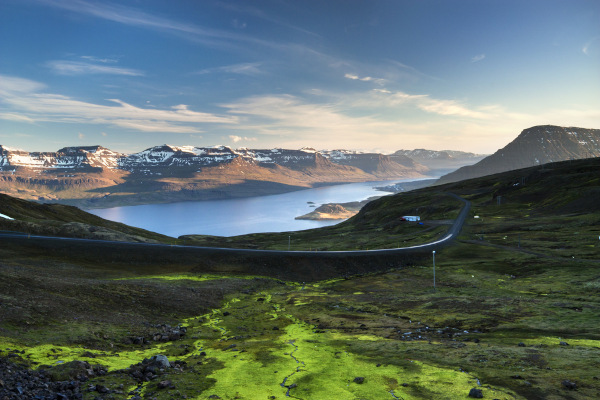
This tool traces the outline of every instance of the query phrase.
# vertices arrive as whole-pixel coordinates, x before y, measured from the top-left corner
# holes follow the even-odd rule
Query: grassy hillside
[[[304,284],[255,276],[232,276],[228,271],[208,273],[166,257],[162,264],[124,263],[98,263],[22,249],[0,242],[0,361],[7,359],[34,373],[42,371],[91,399],[171,398],[216,399],[308,399],[466,399],[473,388],[488,399],[596,399],[600,391],[598,364],[600,357],[600,257],[598,193],[599,160],[585,160],[508,173],[384,198],[369,205],[358,216],[339,226],[310,232],[305,238],[337,245],[344,241],[332,238],[331,232],[390,243],[393,237],[409,237],[411,228],[422,241],[431,225],[403,225],[397,215],[416,214],[434,222],[452,218],[461,204],[440,192],[449,190],[473,201],[473,212],[458,241],[436,252],[436,287],[434,291],[431,262],[381,273]],[[261,247],[282,240],[287,247],[287,234],[237,237],[251,244],[252,237],[262,239]],[[171,366],[160,369],[143,360],[159,354],[167,356]],[[13,379],[5,377],[0,392],[15,385]],[[288,259],[281,259],[282,268],[288,268]]]
[[[33,234],[112,240],[141,242],[156,241],[171,243],[177,242],[174,238],[115,222],[109,221],[83,211],[76,207],[56,204],[41,204],[12,197],[4,194],[0,194],[0,213],[1,213],[14,219],[0,218],[0,230],[18,231]]]
[[[523,248],[567,256],[571,249],[580,257],[599,257],[596,247],[589,247],[598,243],[600,211],[600,158],[551,164],[541,167],[534,167],[461,182],[431,187],[381,198],[368,204],[354,217],[336,226],[296,232],[253,234],[226,238],[195,235],[185,236],[188,243],[211,246],[258,248],[286,250],[291,237],[291,250],[340,250],[390,248],[420,243],[434,239],[446,233],[447,226],[460,210],[462,203],[443,193],[451,192],[470,200],[472,204],[472,218],[467,225],[468,239],[485,241],[494,244],[517,245],[520,238]],[[423,225],[400,221],[401,215],[420,215]]]

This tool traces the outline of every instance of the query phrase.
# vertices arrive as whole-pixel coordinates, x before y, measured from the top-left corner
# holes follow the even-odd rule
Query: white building
[[[402,220],[416,222],[416,221],[420,221],[420,217],[418,216],[404,216],[403,215]]]

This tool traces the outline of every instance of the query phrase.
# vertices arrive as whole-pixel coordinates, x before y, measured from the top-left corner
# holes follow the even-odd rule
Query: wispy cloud
[[[590,54],[590,49],[596,41],[600,41],[600,36],[598,36],[593,38],[586,43],[584,45],[582,48],[582,52],[587,56],[591,55]]]
[[[106,124],[146,132],[197,133],[202,131],[199,125],[206,124],[233,124],[237,123],[237,117],[229,115],[220,115],[190,110],[187,105],[176,105],[169,109],[143,108],[132,105],[117,99],[106,100],[117,105],[106,105],[89,103],[58,94],[46,93],[42,92],[44,85],[25,79],[9,76],[0,76],[0,101],[8,106],[11,112],[0,115],[6,119],[15,120],[15,114],[28,121],[94,124]]]
[[[205,74],[218,72],[223,73],[228,73],[245,75],[254,76],[263,74],[263,71],[259,68],[263,64],[259,63],[240,63],[231,65],[212,68],[204,69],[197,72],[199,74]]]
[[[16,113],[0,113],[0,119],[5,120],[19,122],[34,123],[35,121],[31,118],[25,115],[20,114]]]
[[[486,55],[484,54],[480,54],[475,56],[474,55],[471,59],[471,62],[474,63],[481,61],[486,58]]]
[[[97,74],[124,75],[127,76],[143,76],[144,72],[133,69],[101,65],[83,62],[63,60],[54,60],[46,63],[46,65],[56,73],[63,75],[74,75]]]
[[[118,4],[92,2],[84,0],[57,1],[53,0],[34,0],[39,3],[49,6],[68,10],[77,13],[132,26],[175,34],[185,39],[216,47],[227,46],[229,41],[250,42],[267,46],[272,46],[271,42],[258,39],[236,33],[223,30],[205,28],[196,24],[179,21],[150,14],[138,9]]]
[[[100,63],[117,63],[118,61],[117,59],[107,58],[100,58],[93,56],[81,56],[80,58],[93,62]]]
[[[345,102],[349,107],[353,107],[367,109],[388,109],[415,108],[428,113],[444,116],[457,116],[478,119],[486,119],[490,118],[489,110],[471,108],[464,104],[456,100],[448,99],[439,99],[426,94],[411,94],[400,91],[394,91],[383,88],[384,89],[374,89],[368,93],[360,93],[359,95],[343,98],[340,96],[341,101]]]
[[[346,73],[344,76],[345,78],[353,80],[358,80],[368,82],[373,82],[378,84],[381,85],[385,84],[385,80],[380,78],[374,78],[369,76],[363,77],[358,77],[360,76],[354,74]]]
[[[281,26],[312,36],[316,36],[318,37],[321,36],[315,33],[299,27],[284,20],[280,18],[276,18],[268,14],[264,11],[255,7],[249,6],[244,3],[244,5],[236,4],[235,5],[228,2],[219,2],[217,4],[226,9],[240,13],[243,13],[272,23]],[[238,25],[242,24],[242,28],[246,28],[246,23],[241,23],[235,19],[234,24]]]
[[[257,141],[257,138],[253,137],[247,137],[245,136],[243,137],[235,135],[228,135],[229,139],[234,143],[237,143],[243,141],[249,141],[254,142],[252,141]]]

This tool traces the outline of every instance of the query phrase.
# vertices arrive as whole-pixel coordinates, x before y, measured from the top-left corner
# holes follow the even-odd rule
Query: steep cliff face
[[[563,127],[547,125],[531,127],[523,130],[517,138],[503,148],[473,165],[461,168],[440,178],[439,183],[448,183],[481,176],[553,162],[594,157],[600,156],[600,129],[589,129],[573,127]]]

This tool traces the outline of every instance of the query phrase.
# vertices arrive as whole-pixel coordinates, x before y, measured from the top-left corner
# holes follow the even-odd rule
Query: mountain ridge
[[[195,200],[211,200],[281,193],[320,185],[406,178],[421,178],[428,172],[427,168],[407,158],[397,162],[387,155],[344,150],[322,151],[306,148],[298,150],[233,148],[226,146],[198,147],[192,146],[175,146],[164,144],[131,154],[118,153],[100,145],[65,147],[55,152],[30,152],[0,146],[0,191],[17,197],[42,201],[55,201],[91,208]]]
[[[574,127],[563,127],[552,125],[540,125],[525,129],[511,142],[491,155],[470,166],[465,166],[441,177],[435,184],[441,184],[470,179],[507,171],[555,162],[587,158],[600,156],[600,129],[593,129]]]

